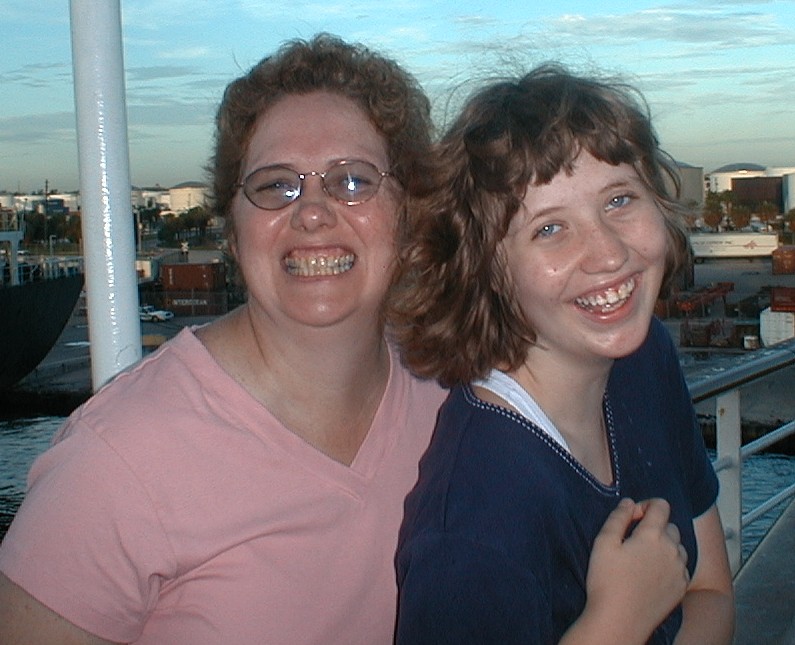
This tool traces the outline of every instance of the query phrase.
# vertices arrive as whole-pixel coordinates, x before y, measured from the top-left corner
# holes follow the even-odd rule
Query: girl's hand
[[[678,528],[669,522],[670,506],[664,499],[653,499],[638,503],[625,498],[610,515],[596,538],[591,556],[586,580],[587,600],[582,619],[593,620],[613,638],[614,643],[645,643],[651,633],[682,600],[689,582],[686,551],[681,544]]]

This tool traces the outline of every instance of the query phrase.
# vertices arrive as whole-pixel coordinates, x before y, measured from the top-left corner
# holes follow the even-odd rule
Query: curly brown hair
[[[519,78],[495,81],[481,88],[467,101],[461,113],[440,142],[436,182],[443,187],[414,206],[400,240],[401,284],[391,304],[392,333],[403,348],[405,362],[416,373],[450,385],[483,377],[493,368],[514,369],[522,363],[535,336],[513,295],[513,289],[499,249],[512,218],[519,209],[528,185],[545,185],[560,171],[571,172],[577,156],[584,150],[611,165],[632,164],[664,215],[669,242],[663,289],[666,293],[688,259],[689,247],[684,225],[685,207],[678,201],[679,179],[675,164],[659,147],[645,101],[635,89],[620,81],[576,76],[557,64],[545,64]]]
[[[418,82],[396,62],[372,51],[363,45],[348,43],[333,35],[321,33],[308,40],[297,39],[286,42],[272,55],[265,57],[245,74],[228,85],[217,112],[214,152],[208,167],[212,188],[209,204],[213,215],[226,219],[226,236],[234,238],[235,226],[231,205],[237,190],[243,161],[258,121],[274,104],[286,96],[321,91],[336,93],[353,101],[364,111],[386,142],[391,173],[403,189],[403,202],[399,217],[405,217],[405,202],[410,196],[427,194],[432,188],[428,181],[432,174],[427,167],[431,158],[432,134],[430,102]]]

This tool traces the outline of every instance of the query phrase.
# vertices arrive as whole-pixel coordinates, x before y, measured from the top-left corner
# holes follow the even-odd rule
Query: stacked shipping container
[[[210,263],[182,263],[161,265],[160,274],[164,295],[164,306],[179,316],[193,316],[222,315],[228,311],[228,299],[226,287],[226,274],[225,265],[219,261]]]

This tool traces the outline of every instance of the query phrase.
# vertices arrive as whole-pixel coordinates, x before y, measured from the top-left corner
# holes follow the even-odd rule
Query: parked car
[[[163,322],[172,319],[174,316],[173,312],[165,310],[160,310],[151,305],[139,306],[139,319],[144,322]]]

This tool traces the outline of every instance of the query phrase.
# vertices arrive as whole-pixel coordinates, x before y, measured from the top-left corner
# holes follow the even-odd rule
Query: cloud
[[[215,0],[136,0],[136,2],[122,2],[122,17],[123,29],[134,28],[149,30],[158,30],[171,25],[181,25],[201,23],[217,24],[228,14],[229,8],[227,3],[220,3]]]
[[[170,66],[162,65],[160,66],[149,66],[131,67],[126,69],[126,74],[128,82],[146,82],[156,80],[186,78],[190,78],[198,76],[202,73],[198,68],[187,66]]]
[[[72,84],[72,68],[70,64],[62,63],[31,63],[0,73],[0,85],[6,89],[11,85],[19,85],[30,88],[52,88],[53,84],[64,83]]]
[[[179,49],[176,49],[159,53],[158,57],[162,59],[199,59],[207,57],[210,53],[209,48],[202,46],[196,46]]]
[[[165,127],[204,126],[208,127],[212,125],[213,105],[206,102],[202,103],[198,102],[184,103],[173,102],[169,103],[164,102],[159,104],[153,103],[128,105],[128,120],[130,128],[153,127]]]
[[[58,112],[0,118],[0,143],[11,144],[23,144],[31,146],[45,146],[66,141],[75,141],[76,135],[75,113],[64,111]]]
[[[657,41],[689,44],[697,48],[734,48],[789,44],[795,43],[795,31],[777,24],[773,16],[758,12],[732,12],[721,6],[720,10],[714,9],[689,10],[664,8],[644,10],[625,14],[607,14],[587,16],[579,14],[567,14],[546,22],[546,26],[558,35],[566,36],[583,44],[619,46],[635,45],[639,42]]]

